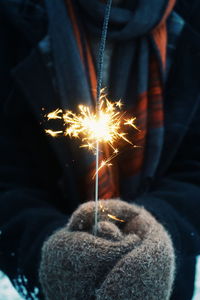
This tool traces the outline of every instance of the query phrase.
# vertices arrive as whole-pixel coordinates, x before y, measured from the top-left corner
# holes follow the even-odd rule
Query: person
[[[174,0],[150,1],[113,1],[109,23],[107,45],[104,59],[103,84],[106,88],[107,97],[113,101],[123,99],[123,110],[135,117],[139,131],[130,131],[129,136],[134,140],[135,148],[125,146],[110,168],[106,167],[99,172],[99,185],[100,209],[97,236],[93,235],[94,217],[94,181],[90,179],[94,168],[94,155],[87,150],[79,148],[77,141],[64,136],[53,138],[45,133],[46,128],[60,129],[64,125],[56,120],[47,123],[45,115],[58,108],[76,110],[80,103],[92,106],[96,95],[96,69],[98,58],[97,51],[100,39],[105,8],[103,1],[25,0],[0,0],[1,65],[0,154],[0,228],[1,232],[0,247],[0,268],[7,275],[24,298],[33,299],[35,290],[39,299],[96,299],[100,300],[155,299],[190,300],[193,294],[196,257],[200,252],[200,117],[199,81],[200,77],[200,40],[198,32],[198,1],[195,2],[195,22],[178,0],[176,8]],[[107,157],[109,149],[103,149],[103,158]],[[115,220],[107,216],[114,216]]]

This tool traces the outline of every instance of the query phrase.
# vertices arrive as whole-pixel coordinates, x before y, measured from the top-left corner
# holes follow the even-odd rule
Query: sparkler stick
[[[100,43],[98,59],[99,57],[97,72],[98,70],[97,83],[97,101],[96,105],[97,115],[99,118],[100,108],[100,100],[102,84],[103,70],[104,55],[106,42],[108,26],[111,8],[112,4],[112,0],[108,0],[107,3],[105,13],[101,38]],[[98,227],[98,192],[99,176],[98,172],[99,166],[99,142],[97,138],[96,145],[96,170],[95,191],[95,218],[94,231],[94,235],[98,234],[97,233]]]
[[[138,130],[135,124],[136,118],[126,118],[126,112],[121,112],[122,105],[121,101],[111,102],[107,99],[104,89],[102,89],[102,80],[104,56],[108,25],[112,2],[112,0],[108,0],[105,13],[98,57],[98,66],[96,107],[96,112],[92,111],[90,107],[83,105],[78,105],[79,113],[74,113],[68,110],[64,112],[62,109],[58,109],[46,115],[47,119],[63,119],[66,128],[62,131],[54,131],[50,129],[45,130],[46,133],[54,137],[63,134],[72,138],[77,138],[81,139],[82,143],[81,147],[87,148],[95,153],[96,163],[96,170],[93,176],[93,180],[95,176],[95,214],[94,235],[97,235],[98,225],[98,214],[99,192],[99,171],[104,167],[108,167],[112,165],[111,161],[119,154],[119,151],[115,144],[120,140],[130,144],[135,148],[136,147],[128,137],[126,132],[123,131],[125,126],[129,126],[136,130]],[[100,148],[101,143],[107,143],[112,148],[113,152],[110,157],[100,163],[99,161],[101,149]],[[124,221],[108,213],[107,216],[112,219],[122,222]]]
[[[99,165],[99,142],[97,139],[96,146],[96,168],[95,185],[95,218],[94,231],[94,235],[97,235],[98,225],[98,194],[99,194],[98,192],[99,188],[98,190],[99,184],[99,171],[98,173]]]

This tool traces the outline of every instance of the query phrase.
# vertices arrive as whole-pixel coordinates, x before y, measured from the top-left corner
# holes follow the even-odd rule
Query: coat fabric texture
[[[47,67],[45,59],[38,47],[38,43],[43,39],[47,32],[46,16],[37,1],[13,0],[1,0],[0,5],[0,37],[3,42],[0,51],[0,62],[1,66],[0,77],[1,92],[0,103],[0,145],[0,224],[1,228],[0,251],[0,267],[10,278],[15,285],[20,289],[18,283],[22,283],[27,289],[30,296],[34,287],[38,285],[38,271],[41,249],[45,239],[51,235],[57,229],[65,226],[69,217],[80,203],[79,183],[75,175],[80,165],[78,161],[73,160],[73,153],[67,146],[66,138],[54,139],[45,135],[44,130],[46,126],[43,109],[53,110],[60,106],[59,92],[52,83],[51,66]],[[122,200],[143,206],[165,227],[171,236],[176,254],[176,265],[177,271],[172,300],[190,300],[193,293],[195,262],[196,257],[200,252],[200,220],[199,216],[200,204],[200,93],[200,41],[196,16],[196,22],[186,23],[179,38],[173,60],[165,86],[164,108],[165,118],[164,144],[157,171],[151,181],[147,178],[142,187],[133,198],[128,192]]]

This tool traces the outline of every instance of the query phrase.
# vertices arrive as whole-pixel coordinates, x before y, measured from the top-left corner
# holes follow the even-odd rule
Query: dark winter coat
[[[0,248],[0,269],[6,273],[16,285],[16,278],[20,279],[30,292],[38,283],[38,268],[40,257],[40,250],[45,238],[51,234],[54,230],[66,224],[68,217],[78,206],[76,194],[79,190],[74,174],[78,166],[73,160],[73,155],[68,153],[65,138],[53,139],[45,135],[44,130],[45,125],[42,108],[46,108],[50,111],[60,106],[59,94],[52,85],[51,74],[45,63],[44,58],[36,46],[46,33],[46,18],[39,6],[32,1],[18,0],[0,0],[0,38],[1,42],[0,53],[0,169],[0,227],[1,231]],[[153,182],[147,182],[136,199],[125,199],[142,205],[154,215],[166,228],[172,237],[177,257],[177,275],[172,300],[187,300],[191,299],[193,292],[195,265],[196,256],[200,253],[200,36],[190,25],[186,24],[179,40],[173,63],[166,86],[165,99],[165,141],[163,151],[158,170]],[[23,276],[28,277],[28,283]]]

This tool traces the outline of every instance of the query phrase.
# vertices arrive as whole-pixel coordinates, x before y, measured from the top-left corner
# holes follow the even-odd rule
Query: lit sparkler
[[[100,106],[98,114],[92,110],[89,106],[83,105],[79,105],[78,108],[79,112],[75,113],[69,110],[64,112],[62,109],[58,109],[46,115],[48,120],[53,119],[63,119],[66,128],[62,131],[45,130],[46,132],[54,137],[62,133],[66,136],[68,136],[71,138],[77,138],[81,140],[81,148],[86,148],[94,152],[96,151],[96,142],[103,143],[107,143],[113,150],[113,158],[117,155],[119,151],[116,145],[120,139],[134,146],[133,142],[127,137],[127,132],[124,132],[122,128],[125,126],[129,126],[137,130],[139,130],[135,124],[136,118],[125,119],[126,112],[121,112],[122,105],[123,105],[121,101],[113,102],[109,101],[104,93],[102,91],[100,102]],[[104,164],[99,167],[107,165],[112,159],[111,157],[105,162],[101,162]]]
[[[96,176],[97,184],[95,190],[95,198],[98,198],[98,173],[103,168],[112,166],[112,161],[119,153],[119,148],[120,142],[124,142],[129,144],[135,148],[133,141],[128,136],[128,132],[124,130],[126,126],[132,127],[135,130],[139,130],[136,125],[136,118],[133,117],[129,118],[125,117],[127,113],[122,111],[122,107],[123,105],[121,101],[113,102],[109,101],[103,89],[100,98],[100,103],[98,111],[93,111],[90,106],[82,105],[78,105],[78,113],[75,113],[69,110],[65,111],[58,109],[46,115],[47,119],[63,119],[64,125],[64,131],[59,131],[45,130],[47,134],[49,134],[54,137],[62,134],[71,138],[80,139],[81,143],[80,148],[86,148],[94,153],[98,160],[99,145],[104,144],[108,144],[112,150],[112,154],[106,160],[102,160],[100,164],[98,162],[93,178],[93,180]],[[117,219],[117,217],[108,214],[108,217]]]

